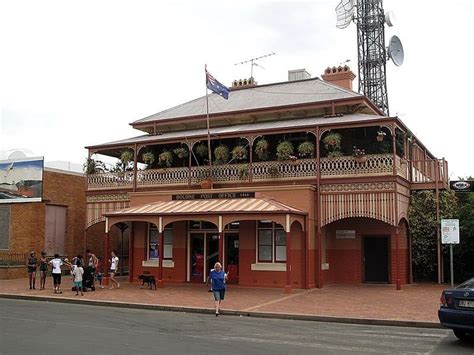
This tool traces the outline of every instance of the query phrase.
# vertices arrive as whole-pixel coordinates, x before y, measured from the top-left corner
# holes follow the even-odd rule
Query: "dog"
[[[143,274],[138,277],[139,280],[142,280],[142,288],[146,282],[149,288],[150,289],[154,289],[155,291],[157,287],[156,285],[156,281],[154,276],[152,275],[145,275]]]

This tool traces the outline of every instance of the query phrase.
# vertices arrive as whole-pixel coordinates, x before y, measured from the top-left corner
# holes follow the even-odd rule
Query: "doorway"
[[[190,239],[190,252],[191,256],[190,269],[190,282],[205,282],[209,271],[214,268],[214,264],[219,260],[219,234],[216,232],[192,232],[189,237]]]
[[[238,284],[239,280],[239,234],[234,232],[232,233],[226,233],[225,236],[225,271],[228,272],[228,284]]]
[[[364,237],[363,240],[364,248],[363,246],[364,254],[364,281],[368,283],[389,283],[389,237],[385,236],[378,236],[376,237]]]

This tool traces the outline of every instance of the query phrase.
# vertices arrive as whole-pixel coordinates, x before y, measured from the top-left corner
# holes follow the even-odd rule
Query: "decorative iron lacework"
[[[97,195],[87,196],[87,203],[99,202],[112,201],[118,201],[129,200],[128,194],[124,193],[126,194],[115,194]]]
[[[339,184],[321,185],[321,192],[337,192],[360,191],[393,191],[395,188],[395,182],[375,182],[373,183],[361,183],[343,184]]]

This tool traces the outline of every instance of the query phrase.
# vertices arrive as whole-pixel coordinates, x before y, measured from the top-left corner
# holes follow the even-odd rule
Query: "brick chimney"
[[[346,89],[352,90],[352,82],[356,76],[346,64],[345,66],[333,67],[328,67],[322,77],[323,80],[333,84],[337,85]]]
[[[248,88],[257,86],[257,82],[255,81],[253,77],[251,77],[247,79],[246,78],[244,79],[235,80],[232,82],[232,86],[231,88],[232,90]]]

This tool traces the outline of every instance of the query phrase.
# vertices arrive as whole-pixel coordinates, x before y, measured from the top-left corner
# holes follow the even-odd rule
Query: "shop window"
[[[189,230],[211,230],[213,231],[217,229],[217,226],[210,222],[204,221],[190,221],[188,227]]]
[[[159,260],[159,235],[158,230],[155,225],[149,223],[148,234],[148,260]],[[172,225],[165,228],[163,233],[164,245],[164,260],[168,259],[172,259],[173,255],[173,232]]]
[[[282,262],[286,262],[286,234],[282,226],[271,221],[259,221],[257,224],[257,248],[258,262],[265,262],[269,263]]]

